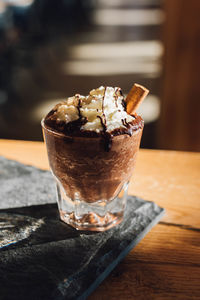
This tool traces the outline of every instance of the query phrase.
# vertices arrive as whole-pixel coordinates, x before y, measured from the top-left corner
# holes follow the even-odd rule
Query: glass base
[[[78,199],[73,200],[68,197],[63,190],[62,186],[58,182],[57,186],[58,196],[58,204],[60,216],[61,220],[79,230],[100,231],[104,231],[109,229],[115,226],[120,223],[123,219],[124,212],[126,203],[127,193],[128,184],[126,183],[121,191],[117,197],[109,201],[105,200],[100,200],[96,202],[92,203],[85,202]]]

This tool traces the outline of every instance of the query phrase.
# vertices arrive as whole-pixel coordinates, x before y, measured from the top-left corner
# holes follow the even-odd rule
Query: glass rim
[[[87,136],[73,136],[67,135],[63,133],[57,131],[53,129],[46,127],[44,123],[45,118],[42,118],[41,123],[42,128],[48,132],[49,133],[53,135],[55,135],[59,137],[67,137],[72,138],[74,137],[82,139],[102,139],[102,136],[93,137]],[[125,135],[129,136],[126,134],[121,134],[119,135],[114,135],[113,137],[117,138],[117,137],[119,138]],[[134,130],[134,133],[136,133],[140,130],[143,130],[144,125],[143,124],[142,128],[137,128],[137,130]],[[143,119],[142,120],[143,122]]]
[[[67,134],[61,133],[60,133],[56,131],[53,129],[46,127],[44,123],[45,118],[42,118],[41,123],[42,128],[48,132],[54,135],[56,135],[60,137],[72,137],[70,136],[65,135]]]

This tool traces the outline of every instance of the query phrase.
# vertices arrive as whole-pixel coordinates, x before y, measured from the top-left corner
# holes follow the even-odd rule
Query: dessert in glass
[[[52,109],[42,121],[42,125],[44,137],[46,144],[50,167],[57,184],[57,198],[59,211],[61,220],[77,229],[81,230],[104,231],[120,223],[123,219],[126,203],[128,183],[133,172],[140,143],[144,123],[141,117],[134,113],[127,113],[127,107],[134,101],[125,99],[119,87],[110,87],[102,86],[90,91],[89,95],[85,96],[78,94],[59,103]],[[139,98],[138,97],[134,91],[135,98]]]

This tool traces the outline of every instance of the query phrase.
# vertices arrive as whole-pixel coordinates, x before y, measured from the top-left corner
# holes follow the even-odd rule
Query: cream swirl
[[[107,87],[101,86],[100,88],[94,89],[90,91],[89,95],[84,96],[77,94],[75,96],[67,98],[66,100],[56,105],[55,109],[54,117],[56,117],[57,121],[63,121],[67,123],[78,120],[78,119],[82,118],[86,120],[79,130],[86,131],[92,131],[99,132],[104,131],[111,132],[116,129],[122,128],[126,128],[127,124],[133,121],[134,117],[126,113],[124,102],[124,98],[120,88],[118,87]]]

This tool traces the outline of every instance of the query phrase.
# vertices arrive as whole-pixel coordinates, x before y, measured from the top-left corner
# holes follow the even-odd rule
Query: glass
[[[105,147],[105,139],[101,137],[71,137],[48,128],[44,124],[44,119],[41,124],[42,124],[44,139],[46,144],[49,162],[51,170],[56,182],[57,188],[57,198],[59,211],[61,220],[77,229],[81,230],[104,231],[120,223],[123,219],[127,196],[128,184],[134,168],[142,134],[143,124],[142,120],[138,129],[134,131],[132,136],[125,134],[112,137],[112,144],[109,151]]]

